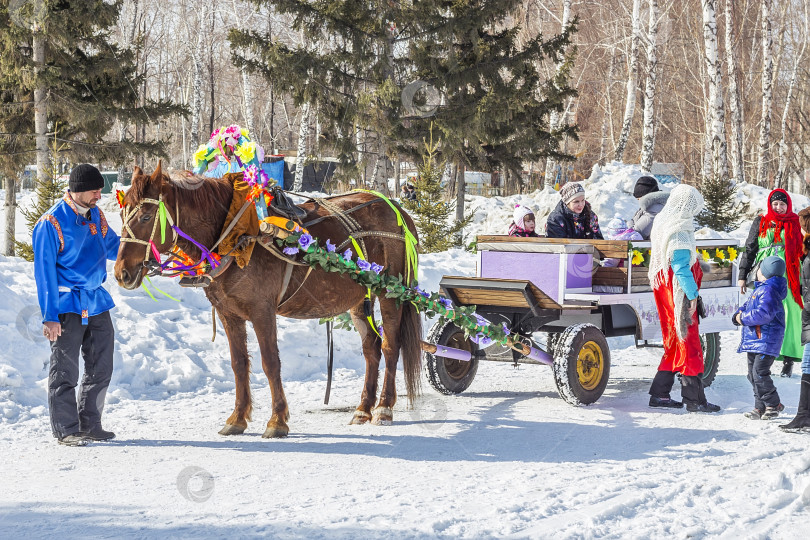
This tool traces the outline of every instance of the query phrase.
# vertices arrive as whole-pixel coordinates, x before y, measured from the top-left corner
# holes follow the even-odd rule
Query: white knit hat
[[[523,221],[526,216],[534,214],[532,210],[525,206],[518,204],[515,207],[513,214],[513,221],[516,226],[520,228],[525,230],[525,225]]]

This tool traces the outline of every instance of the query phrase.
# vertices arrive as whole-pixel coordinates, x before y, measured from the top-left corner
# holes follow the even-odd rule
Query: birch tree
[[[299,126],[298,141],[295,175],[293,188],[293,192],[302,190],[305,163],[308,151],[308,139],[310,128],[310,104],[306,101],[301,110],[301,118]]]
[[[801,45],[794,40],[792,48],[795,54],[787,91],[786,99],[781,120],[781,135],[779,145],[779,156],[778,167],[774,182],[774,187],[783,187],[783,183],[786,182],[788,155],[788,147],[786,139],[787,135],[787,123],[795,89],[796,89],[800,66],[805,54],[807,46],[807,42],[810,30],[810,21],[808,21],[808,16],[807,1],[803,1],[803,26],[799,32]]]
[[[743,112],[738,85],[737,70],[738,63],[737,59],[734,28],[734,12],[735,0],[725,0],[725,48],[728,77],[728,90],[729,106],[731,117],[731,160],[733,177],[736,182],[745,182],[745,171],[743,154],[744,144]]]
[[[629,60],[628,77],[626,88],[626,101],[622,127],[617,145],[615,151],[614,160],[622,162],[624,153],[627,144],[634,114],[636,102],[636,94],[638,83],[639,60],[641,37],[640,12],[641,0],[633,0],[631,26],[632,24],[631,45]]]
[[[725,129],[725,116],[723,99],[722,76],[717,44],[717,27],[716,8],[717,0],[702,0],[703,14],[703,31],[705,55],[705,60],[709,85],[709,94],[708,98],[710,147],[712,151],[712,167],[711,174],[722,179],[728,179],[728,162]]]
[[[772,0],[761,0],[762,50],[762,110],[759,139],[759,150],[757,168],[757,183],[761,186],[767,186],[768,182],[770,135],[771,119],[773,104],[773,49],[772,20]]]
[[[659,24],[659,11],[658,0],[649,0],[649,19],[647,51],[647,76],[645,88],[645,96],[643,120],[643,128],[641,162],[642,172],[650,173],[653,163],[653,157],[655,142],[655,117],[656,113],[655,106],[657,67],[657,36]]]

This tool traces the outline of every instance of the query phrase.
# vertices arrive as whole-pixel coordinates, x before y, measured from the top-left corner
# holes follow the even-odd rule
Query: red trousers
[[[685,342],[678,339],[675,327],[673,292],[673,280],[677,279],[670,267],[668,271],[669,278],[668,285],[659,287],[654,290],[654,296],[659,315],[663,337],[664,353],[658,371],[679,372],[686,376],[694,376],[702,374],[704,370],[703,353],[699,333],[697,312],[689,324]],[[698,261],[691,268],[696,282],[700,288],[703,273]]]

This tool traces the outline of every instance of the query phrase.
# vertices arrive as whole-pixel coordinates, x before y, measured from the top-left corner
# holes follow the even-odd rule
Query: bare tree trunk
[[[16,180],[11,176],[5,177],[5,187],[6,191],[5,202],[5,247],[3,255],[11,257],[15,255],[15,235],[16,231],[15,226],[17,205],[16,202]]]
[[[611,89],[617,60],[616,57],[616,48],[614,48],[611,57],[607,80],[605,96],[605,105],[602,125],[601,128],[601,136],[600,153],[598,163],[603,166],[607,155],[608,139],[608,128],[610,123],[612,110],[611,99]],[[532,161],[531,165],[530,178],[534,163]]]
[[[727,68],[729,83],[728,87],[729,105],[731,116],[731,149],[732,157],[731,161],[734,180],[738,182],[745,182],[745,170],[743,154],[744,150],[743,111],[740,99],[737,76],[737,56],[735,48],[734,23],[734,0],[725,0],[725,43]]]
[[[563,14],[561,22],[563,32],[567,28],[571,20],[571,8],[572,0],[563,0]],[[549,130],[551,131],[558,130],[565,115],[561,115],[555,110],[551,112],[549,120]],[[552,175],[556,165],[555,160],[549,157],[546,161],[546,176]],[[564,65],[564,60],[562,59],[556,65],[555,73],[559,75],[562,70]]]
[[[457,186],[456,203],[456,220],[460,221],[464,219],[465,213],[465,199],[466,189],[465,172],[466,170],[464,164],[460,164],[456,166],[457,175],[456,173],[457,178],[456,182]],[[463,230],[458,233],[457,243],[460,245],[463,240]]]
[[[648,173],[652,170],[655,139],[656,118],[655,111],[655,103],[657,68],[657,36],[659,21],[659,15],[658,0],[649,0],[649,21],[647,55],[647,67],[648,73],[645,88],[644,117],[643,129],[641,163],[642,172]]]
[[[296,162],[295,178],[293,188],[294,191],[301,191],[303,184],[304,166],[308,150],[308,138],[310,127],[310,122],[309,115],[310,107],[309,103],[304,103],[301,114],[301,119],[299,129],[299,134],[297,155]]]
[[[793,66],[787,92],[786,100],[781,120],[781,133],[779,145],[779,158],[778,167],[774,183],[774,187],[781,187],[786,180],[787,159],[787,144],[786,140],[787,132],[787,122],[795,88],[797,83],[799,68],[800,64],[803,60],[807,45],[807,39],[810,23],[808,20],[807,3],[804,3],[804,33],[805,38],[802,42],[801,49],[795,54]]]
[[[190,146],[193,153],[200,144],[200,132],[202,121],[203,83],[203,63],[202,58],[203,40],[205,32],[198,31],[195,45],[191,48],[191,52],[193,68],[192,91],[192,98],[190,134]],[[204,20],[206,16],[205,12],[207,3],[202,9],[200,20]]]
[[[762,54],[763,58],[762,81],[762,111],[759,140],[759,151],[757,169],[757,183],[761,186],[766,187],[768,183],[768,174],[770,138],[770,129],[773,100],[773,46],[771,4],[773,0],[761,0],[762,18]]]
[[[712,175],[728,180],[728,165],[727,146],[725,132],[725,113],[724,109],[721,65],[718,54],[717,39],[717,25],[716,8],[717,0],[702,0],[703,8],[703,29],[705,57],[709,86],[709,95],[710,137],[712,153]]]
[[[626,100],[624,116],[621,133],[615,151],[614,160],[621,162],[628,141],[636,104],[636,92],[638,84],[638,74],[639,52],[641,39],[640,20],[640,8],[641,0],[633,0],[631,49],[629,61],[630,61],[626,89]],[[603,125],[603,138],[605,132]]]

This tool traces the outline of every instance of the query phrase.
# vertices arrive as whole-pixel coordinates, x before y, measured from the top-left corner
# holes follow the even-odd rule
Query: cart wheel
[[[560,335],[558,345],[554,353],[554,377],[560,396],[571,405],[588,405],[598,400],[605,390],[609,376],[610,364],[610,353],[607,341],[603,333],[595,326],[588,324],[582,324],[566,328]]]
[[[704,364],[703,383],[705,387],[710,387],[716,376],[719,367],[720,353],[721,349],[719,333],[709,333],[707,334],[701,334],[700,337],[704,358]]]
[[[467,389],[472,382],[476,374],[479,360],[475,353],[477,348],[469,339],[464,336],[464,332],[453,323],[449,321],[438,321],[431,329],[428,335],[427,341],[434,344],[447,346],[471,352],[472,356],[469,362],[450,359],[425,353],[425,361],[424,370],[430,384],[436,391],[447,395],[460,393]]]

